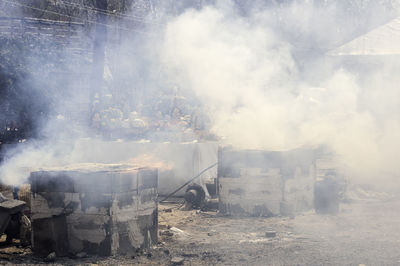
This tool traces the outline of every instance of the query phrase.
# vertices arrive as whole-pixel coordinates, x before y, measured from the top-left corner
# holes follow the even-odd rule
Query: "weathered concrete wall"
[[[152,169],[134,168],[108,167],[97,170],[94,164],[92,169],[62,170],[50,170],[31,173],[33,245],[33,250],[38,253],[48,253],[54,251],[59,255],[75,254],[81,252],[100,255],[129,254],[135,253],[136,249],[149,247],[157,242],[157,170]]]
[[[228,177],[221,177],[218,179],[219,199],[219,208],[220,212],[228,215],[261,216],[269,216],[278,215],[280,212],[280,204],[282,200],[282,178],[279,169],[269,169],[265,172],[262,172],[260,168],[242,168],[241,171],[240,176],[236,178]]]

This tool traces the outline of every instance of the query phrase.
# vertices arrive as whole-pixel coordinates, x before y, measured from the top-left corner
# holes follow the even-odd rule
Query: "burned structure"
[[[47,254],[53,252],[60,256],[82,252],[99,255],[132,254],[139,249],[149,247],[157,242],[158,215],[157,208],[157,188],[158,178],[156,169],[144,168],[122,165],[87,164],[76,167],[48,169],[31,173],[32,207],[33,250],[40,254]]]

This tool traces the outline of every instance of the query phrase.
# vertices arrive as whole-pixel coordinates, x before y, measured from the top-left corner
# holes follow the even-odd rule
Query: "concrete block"
[[[138,189],[141,191],[145,189],[152,188],[156,188],[158,187],[157,170],[155,169],[141,169],[138,173]]]
[[[132,254],[139,248],[147,248],[157,242],[157,170],[146,168],[118,167],[101,165],[100,171],[96,171],[96,163],[91,168],[66,170],[55,171],[57,170],[35,172],[31,174],[32,195],[31,196],[32,208],[33,248],[35,252],[47,254],[55,251],[57,255],[76,254],[82,252],[99,255]],[[51,229],[46,231],[46,227]]]
[[[112,238],[114,239],[112,248],[112,254],[131,254],[135,252],[131,247],[140,248],[145,248],[157,243],[157,239],[158,217],[157,210],[154,210],[146,215],[140,215],[134,220],[130,220],[124,221],[121,218],[121,214],[112,217],[113,221],[112,234]]]
[[[118,173],[114,173],[112,185],[113,192],[120,192],[118,193],[124,192],[128,192],[137,191],[138,189],[138,175],[132,175],[132,173],[126,172],[116,172]]]
[[[74,192],[74,183],[72,177],[72,173],[68,173],[61,171],[57,172],[51,171],[39,171],[31,173],[30,177],[31,189],[32,193],[43,192]]]
[[[222,177],[218,179],[219,199],[219,208],[220,212],[230,215],[259,216],[269,216],[278,215],[280,212],[280,203],[282,200],[282,179],[277,170],[263,173],[259,170],[252,169],[250,170],[241,170],[241,176],[238,178],[226,178]]]
[[[46,255],[52,252],[56,252],[59,256],[64,256],[68,254],[70,243],[67,241],[68,237],[68,232],[64,229],[67,228],[66,216],[53,216],[46,218],[32,219],[32,227],[35,231],[34,242],[32,248],[34,252],[40,255]]]

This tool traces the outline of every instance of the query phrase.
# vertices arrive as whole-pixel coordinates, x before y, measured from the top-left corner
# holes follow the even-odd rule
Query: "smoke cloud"
[[[338,5],[316,6],[310,1],[295,1],[290,4],[270,6],[260,1],[244,9],[230,1],[218,1],[195,9],[182,8],[178,14],[168,13],[163,5],[152,7],[152,12],[158,12],[156,17],[163,23],[142,28],[149,34],[134,34],[124,36],[118,44],[108,44],[106,56],[105,85],[97,91],[99,99],[109,107],[115,127],[124,127],[124,123],[132,124],[129,118],[133,116],[134,125],[139,123],[150,124],[152,119],[142,119],[141,115],[167,121],[173,119],[174,112],[157,103],[167,94],[183,94],[188,102],[178,110],[196,108],[209,118],[208,128],[225,145],[231,145],[240,149],[286,150],[302,147],[315,147],[326,145],[338,155],[344,168],[354,180],[374,184],[392,184],[400,173],[400,169],[396,161],[400,154],[398,137],[400,133],[398,78],[394,75],[397,63],[382,58],[372,67],[366,70],[361,60],[327,56],[326,53],[359,31],[366,30],[368,25],[353,27],[357,22]],[[13,169],[23,166],[43,166],[74,162],[72,157],[74,142],[81,137],[98,137],[98,133],[93,133],[93,121],[74,123],[86,115],[79,112],[85,104],[93,108],[87,100],[89,95],[79,90],[79,81],[64,77],[62,91],[58,90],[52,102],[52,114],[43,128],[44,142],[26,145],[0,167],[1,180],[10,184],[23,182],[27,172],[17,174]],[[183,131],[193,140],[201,135],[195,128]],[[371,18],[371,25],[384,20],[383,16]],[[115,27],[130,27],[126,23],[115,22]],[[71,62],[67,66],[75,69],[75,63]],[[50,84],[60,84],[59,78]],[[37,75],[34,80],[38,81],[44,82]],[[82,74],[87,65],[82,64]],[[68,53],[62,57],[70,58]],[[111,108],[117,107],[121,112]]]
[[[347,172],[354,180],[381,185],[393,182],[400,170],[395,161],[399,154],[399,142],[395,136],[400,136],[398,115],[398,91],[395,85],[396,75],[388,75],[395,66],[388,60],[381,62],[385,67],[375,69],[367,75],[361,68],[348,68],[342,59],[318,56],[318,51],[303,54],[303,62],[295,58],[298,47],[294,47],[273,23],[269,23],[272,10],[258,11],[245,17],[240,16],[232,9],[219,6],[187,11],[169,23],[166,30],[163,48],[161,54],[165,64],[170,66],[170,77],[183,87],[192,90],[207,108],[208,114],[212,119],[212,132],[222,138],[224,143],[238,148],[251,149],[284,150],[307,146],[326,145],[338,155]],[[345,22],[333,21],[332,16],[322,17],[321,9],[313,9],[306,5],[292,5],[280,12],[285,15],[282,21],[295,27],[289,32],[301,36],[302,31],[309,39],[308,44],[324,44],[333,43],[337,34],[330,35],[334,29],[345,29]]]

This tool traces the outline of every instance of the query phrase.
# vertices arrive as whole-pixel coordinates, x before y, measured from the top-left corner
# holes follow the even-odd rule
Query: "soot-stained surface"
[[[31,177],[32,196],[31,213],[34,252],[40,255],[48,254],[54,251],[59,257],[84,253],[103,256],[116,255],[135,255],[138,249],[146,248],[157,243],[157,170],[123,165],[109,165],[86,164],[72,167],[64,167],[57,172],[55,168],[47,171],[32,172]]]

